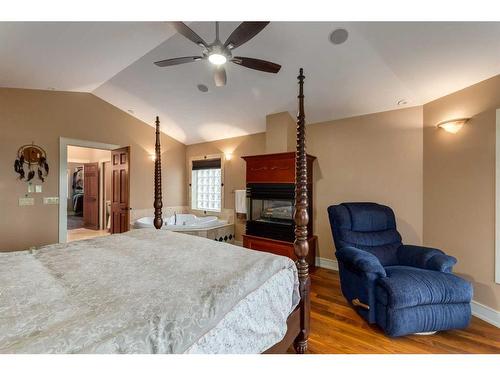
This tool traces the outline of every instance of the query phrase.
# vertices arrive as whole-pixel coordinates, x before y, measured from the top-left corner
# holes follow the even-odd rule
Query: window
[[[196,210],[213,211],[221,211],[222,201],[222,179],[221,158],[211,158],[213,159],[192,160],[191,183],[191,193],[192,209]]]

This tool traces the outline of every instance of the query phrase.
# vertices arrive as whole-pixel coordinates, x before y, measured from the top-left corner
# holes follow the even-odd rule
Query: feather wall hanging
[[[47,156],[45,151],[39,146],[38,146],[33,143],[30,145],[24,145],[20,147],[17,153],[17,157],[14,163],[14,169],[17,174],[19,179],[29,182],[36,176],[43,183],[49,172],[49,166],[47,162]],[[25,170],[27,166],[27,175]]]

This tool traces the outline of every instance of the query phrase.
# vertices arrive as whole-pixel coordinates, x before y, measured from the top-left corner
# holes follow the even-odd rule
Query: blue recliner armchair
[[[456,259],[437,249],[419,246],[403,245],[401,237],[396,228],[395,216],[391,208],[374,203],[344,203],[328,207],[329,218],[336,249],[336,256],[338,261],[342,293],[358,312],[363,317],[370,323],[377,323],[388,336],[395,336],[444,330],[465,328],[469,323],[471,315],[472,286],[469,282],[451,273]]]

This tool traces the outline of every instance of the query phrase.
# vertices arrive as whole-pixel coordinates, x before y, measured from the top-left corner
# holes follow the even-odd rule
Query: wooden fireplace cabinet
[[[251,189],[257,186],[292,186],[293,191],[295,187],[296,156],[295,152],[280,153],[241,157],[246,161],[246,176],[247,198]],[[260,235],[254,232],[250,233],[249,228],[254,228],[253,223],[247,220],[247,233],[243,235],[243,246],[250,249],[268,252],[289,257],[295,261],[297,258],[294,251],[293,238],[294,238],[293,227],[291,233],[291,238],[288,240],[278,236],[273,239],[273,235],[268,233]],[[307,154],[307,186],[309,203],[308,207],[309,221],[307,230],[308,234],[307,240],[309,244],[309,252],[307,259],[310,268],[314,268],[315,263],[317,236],[313,234],[312,218],[313,198],[312,200],[313,184],[313,163],[316,158]],[[250,219],[248,214],[246,220]]]

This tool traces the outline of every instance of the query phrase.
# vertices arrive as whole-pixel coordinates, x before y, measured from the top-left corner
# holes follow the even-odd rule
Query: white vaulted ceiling
[[[397,102],[404,98],[410,106],[422,104],[500,73],[500,23],[396,23],[272,22],[257,37],[233,51],[233,55],[261,58],[281,64],[282,70],[276,75],[251,70],[232,64],[226,64],[228,83],[226,87],[215,88],[209,63],[204,61],[158,69],[152,62],[162,59],[200,54],[200,48],[180,35],[165,23],[0,23],[0,86],[92,92],[103,99],[152,125],[155,116],[160,115],[164,132],[187,144],[231,137],[265,131],[265,114],[285,111],[296,112],[296,78],[299,67],[304,67],[306,76],[306,120],[310,123],[399,108]],[[209,43],[214,39],[214,23],[194,22],[189,25]],[[338,26],[349,30],[349,39],[342,45],[331,45],[328,34]],[[221,23],[221,39],[225,39],[238,23]],[[210,90],[206,93],[199,92],[197,84],[206,84]]]
[[[91,92],[169,37],[175,32],[167,23],[113,22],[0,22],[0,86],[7,87],[62,90]]]

